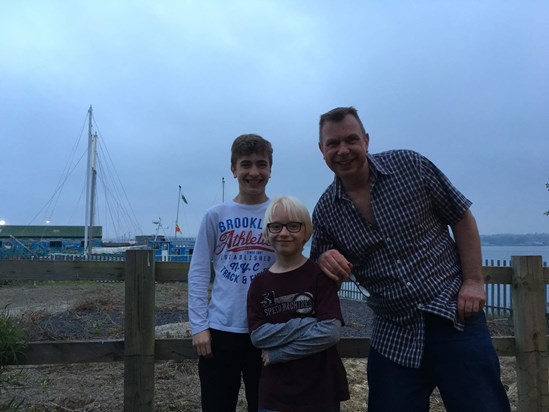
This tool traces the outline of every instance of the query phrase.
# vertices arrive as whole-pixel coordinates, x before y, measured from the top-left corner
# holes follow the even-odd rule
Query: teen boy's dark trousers
[[[510,411],[509,401],[500,379],[500,364],[488,331],[484,311],[466,320],[464,332],[455,329],[452,322],[438,316],[426,314],[425,348],[422,363],[419,369],[403,367],[389,360],[370,347],[368,359],[368,375],[369,391],[368,412],[429,412],[429,397],[435,387],[438,387],[447,412],[505,412]]]
[[[258,394],[259,380],[262,366],[261,351],[253,346],[248,333],[234,333],[210,329],[212,344],[213,358],[199,358],[199,374],[201,386],[201,402],[203,412],[234,412],[236,408],[241,381],[241,376],[244,381],[248,410],[256,412],[258,408]]]

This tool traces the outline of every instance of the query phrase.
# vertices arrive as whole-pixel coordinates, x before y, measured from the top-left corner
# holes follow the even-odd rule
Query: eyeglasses
[[[285,224],[274,222],[275,223],[271,223],[267,224],[267,228],[270,233],[280,233],[285,226],[289,233],[296,233],[300,231],[302,227],[303,223],[299,222],[289,222]]]
[[[355,274],[352,274],[349,276],[349,280],[356,286],[359,291],[366,299],[370,298],[371,295],[370,294],[365,287],[360,284],[354,275]]]

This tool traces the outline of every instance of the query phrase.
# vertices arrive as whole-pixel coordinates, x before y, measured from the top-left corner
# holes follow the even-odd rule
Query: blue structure
[[[0,227],[0,258],[26,258],[41,257],[57,253],[84,254],[84,246],[85,226],[52,226],[48,225],[36,226],[22,226],[4,225]],[[93,226],[91,232],[91,242],[93,247],[100,247],[102,244],[102,226]]]
[[[155,261],[166,261],[189,262],[194,249],[195,239],[191,237],[167,239],[163,236],[136,236],[136,243],[103,243],[102,238],[102,226],[92,226],[90,241],[93,254],[86,256],[84,246],[85,226],[11,226],[5,225],[0,227],[0,259],[49,259],[76,260],[90,258],[105,257],[123,259],[125,251],[129,249],[150,249],[155,251]]]
[[[195,239],[190,237],[184,238],[165,239],[164,237],[158,237],[155,239],[149,239],[147,243],[147,248],[155,251],[155,260],[158,261],[186,262],[190,262],[194,248]]]

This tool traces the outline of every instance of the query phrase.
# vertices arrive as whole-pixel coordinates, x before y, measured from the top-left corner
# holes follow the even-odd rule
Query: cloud
[[[548,129],[548,83],[549,29],[544,20],[548,6],[541,2],[444,2],[384,3],[308,1],[214,1],[22,2],[5,4],[0,18],[0,93],[0,150],[5,178],[0,180],[3,197],[0,218],[14,224],[27,224],[53,194],[76,141],[85,142],[85,114],[92,103],[101,141],[105,144],[135,214],[145,234],[155,230],[152,221],[160,216],[167,227],[175,225],[178,185],[190,203],[181,208],[179,222],[184,234],[194,234],[206,208],[221,200],[223,177],[226,201],[238,190],[229,171],[229,150],[233,139],[241,133],[257,132],[272,141],[275,151],[272,180],[268,188],[269,195],[296,194],[311,208],[332,178],[316,146],[318,115],[336,106],[353,105],[358,108],[370,135],[373,152],[404,147],[426,153],[473,201],[478,223],[484,233],[547,231],[547,217],[536,215],[536,210],[547,210],[547,192],[540,182],[549,181],[543,155],[549,148],[543,132]],[[55,205],[56,220],[75,224],[84,219],[78,203],[83,186],[77,177]],[[137,234],[129,225],[120,232]]]

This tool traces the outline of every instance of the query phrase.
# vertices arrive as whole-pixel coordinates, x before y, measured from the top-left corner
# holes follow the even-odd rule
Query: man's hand
[[[318,259],[318,263],[323,272],[330,278],[335,281],[339,284],[345,279],[349,278],[352,269],[352,265],[339,251],[332,249],[323,253]]]
[[[457,297],[457,317],[460,322],[482,310],[486,301],[486,294],[484,288],[484,282],[481,269],[482,265],[480,239],[476,222],[470,210],[468,210],[460,221],[451,227],[457,245],[462,271],[462,280],[463,282]]]
[[[199,357],[213,358],[213,355],[211,347],[211,335],[209,329],[200,332],[192,336],[192,344],[196,351]]]
[[[466,319],[476,314],[482,310],[486,302],[486,294],[484,288],[484,283],[471,280],[464,280],[457,297],[457,316],[459,321],[462,322]]]

